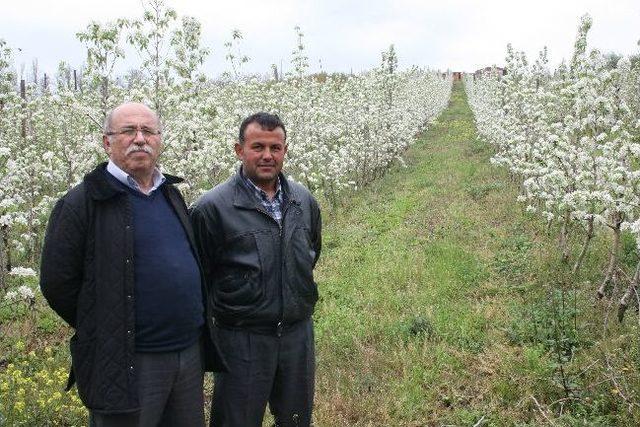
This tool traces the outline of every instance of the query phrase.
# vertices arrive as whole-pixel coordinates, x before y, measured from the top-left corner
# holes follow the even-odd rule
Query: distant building
[[[492,66],[494,67],[485,67],[481,69],[476,70],[473,75],[474,75],[474,78],[478,78],[484,76],[491,75],[502,76],[506,74],[506,69],[504,68],[498,67]]]

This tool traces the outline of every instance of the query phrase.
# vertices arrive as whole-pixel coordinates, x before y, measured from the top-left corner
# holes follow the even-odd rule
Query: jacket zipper
[[[277,224],[279,228],[280,250],[280,296],[281,302],[280,315],[280,319],[277,323],[276,328],[276,336],[280,337],[282,334],[284,319],[284,285],[283,280],[284,276],[283,272],[284,254],[283,248],[284,244],[283,237],[284,220],[285,216],[291,202],[287,202],[282,213],[281,222],[279,222],[268,213],[264,210],[259,207],[257,207],[254,209],[264,215]]]

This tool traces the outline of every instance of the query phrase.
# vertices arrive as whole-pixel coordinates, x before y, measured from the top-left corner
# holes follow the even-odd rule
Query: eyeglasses
[[[160,135],[161,131],[157,129],[153,129],[144,127],[141,128],[127,127],[118,131],[112,132],[106,132],[105,134],[109,136],[116,135],[121,135],[130,138],[134,138],[140,131],[145,139],[155,136]]]

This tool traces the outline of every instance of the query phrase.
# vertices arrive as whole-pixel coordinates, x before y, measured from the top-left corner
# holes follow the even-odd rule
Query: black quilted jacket
[[[106,162],[85,176],[82,183],[72,189],[57,202],[50,216],[42,255],[40,285],[43,293],[51,306],[75,331],[70,343],[72,360],[69,387],[76,381],[79,394],[84,404],[93,411],[101,413],[125,413],[139,410],[138,391],[135,361],[133,241],[132,214],[126,191],[113,184],[104,173]],[[185,204],[179,192],[172,184],[180,182],[181,178],[165,175],[167,180],[161,189],[180,219],[195,253],[195,244]],[[219,352],[216,341],[210,336],[211,316],[207,315],[205,342],[207,370],[225,370],[225,364]],[[206,289],[203,285],[203,294],[208,303]],[[207,314],[211,310],[207,302]]]

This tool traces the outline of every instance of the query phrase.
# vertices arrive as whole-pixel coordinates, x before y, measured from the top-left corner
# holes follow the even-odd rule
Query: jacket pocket
[[[264,290],[258,275],[247,272],[238,271],[237,273],[228,275],[221,279],[215,293],[217,306],[230,313],[239,315],[248,313],[264,298]]]
[[[304,305],[312,305],[317,301],[318,297],[317,285],[314,281],[313,274],[314,261],[316,255],[311,243],[310,234],[310,230],[305,227],[299,227],[294,230],[290,244],[292,269],[289,281],[292,283],[294,292],[300,296]]]
[[[221,261],[220,278],[214,282],[213,295],[216,309],[232,317],[238,318],[246,316],[256,311],[265,298],[265,292],[263,280],[263,268],[257,242],[257,236],[253,233],[246,233],[230,239],[227,243],[227,247]]]
[[[97,382],[95,376],[95,354],[96,344],[95,340],[79,341],[75,334],[70,341],[70,350],[72,361],[73,371],[79,396],[85,406],[91,409],[100,409],[103,405],[97,398]]]

